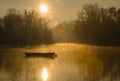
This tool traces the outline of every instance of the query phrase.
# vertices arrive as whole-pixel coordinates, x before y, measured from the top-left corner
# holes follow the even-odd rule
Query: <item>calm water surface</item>
[[[44,45],[31,48],[28,47],[24,48],[0,48],[0,81],[120,81],[120,48],[118,47],[106,47],[90,46],[86,45],[74,44],[68,43],[70,44],[61,43],[60,44],[48,45],[49,46]],[[47,58],[40,58],[42,57],[34,58],[26,58],[24,54],[26,52],[55,52],[58,56],[58,57],[53,59]]]

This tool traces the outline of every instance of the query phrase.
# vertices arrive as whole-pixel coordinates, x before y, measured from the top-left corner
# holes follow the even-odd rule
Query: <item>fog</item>
[[[1,48],[0,52],[0,80],[5,81],[43,81],[42,78],[42,72],[45,67],[48,74],[47,75],[48,77],[46,81],[97,81],[102,81],[119,80],[120,75],[120,69],[119,71],[120,65],[119,61],[120,54],[119,56],[120,50],[119,52],[120,48],[118,47],[114,48],[112,47],[108,47],[84,45],[80,44],[68,43],[56,43],[58,44],[49,45],[45,45],[33,47],[19,48]],[[49,58],[36,57],[32,58],[33,57],[27,58],[25,56],[25,52],[54,52],[58,55],[57,57],[53,59]]]

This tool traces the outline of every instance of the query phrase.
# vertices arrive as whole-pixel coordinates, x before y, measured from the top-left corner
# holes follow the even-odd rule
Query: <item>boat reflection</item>
[[[47,81],[48,77],[48,72],[46,68],[43,68],[42,73],[42,79],[43,81]]]
[[[45,47],[30,49],[30,51],[41,52],[43,52],[44,50],[42,49],[48,49],[47,53],[50,49],[50,51],[54,51],[60,56],[55,59],[43,58],[32,58],[34,57],[29,58],[25,58],[24,53],[21,52],[19,48],[19,50],[16,50],[15,48],[15,52],[11,52],[12,51],[14,51],[10,49],[10,52],[9,54],[7,50],[5,50],[5,53],[0,50],[0,53],[2,53],[4,54],[0,54],[0,81],[120,81],[120,46],[119,48],[103,47],[93,47],[87,46],[90,48],[86,49],[87,48],[80,46],[82,45],[72,45],[70,46],[62,44],[64,45],[59,44],[61,45],[53,45],[49,47]],[[39,50],[41,51],[36,51]]]

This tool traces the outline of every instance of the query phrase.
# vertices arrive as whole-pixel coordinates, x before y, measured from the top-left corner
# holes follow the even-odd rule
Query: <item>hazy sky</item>
[[[71,20],[75,19],[77,12],[79,11],[83,4],[88,3],[97,3],[95,2],[99,3],[100,6],[113,6],[120,7],[120,0],[0,0],[0,16],[3,16],[6,12],[7,9],[11,8],[15,8],[20,10],[27,9],[32,9],[30,8],[38,9],[38,8],[41,2],[42,3],[46,3],[49,7],[50,11],[49,9],[50,12],[48,13],[54,21],[58,21]]]

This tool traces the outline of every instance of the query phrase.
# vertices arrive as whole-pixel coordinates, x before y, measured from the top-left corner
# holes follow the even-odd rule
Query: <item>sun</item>
[[[43,4],[41,4],[39,8],[40,10],[40,12],[45,13],[49,12],[48,11],[48,9],[47,5]]]

